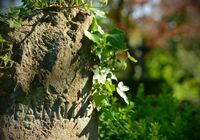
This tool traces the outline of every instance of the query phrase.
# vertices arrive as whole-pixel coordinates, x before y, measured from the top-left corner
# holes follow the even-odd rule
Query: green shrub
[[[145,96],[142,85],[138,91],[135,99],[135,103],[131,102],[129,106],[120,103],[117,98],[113,98],[111,106],[108,108],[103,108],[100,116],[99,139],[106,140],[168,140],[198,140],[200,137],[200,110],[188,102],[180,102],[173,98],[171,94],[163,93],[159,95],[151,95]]]

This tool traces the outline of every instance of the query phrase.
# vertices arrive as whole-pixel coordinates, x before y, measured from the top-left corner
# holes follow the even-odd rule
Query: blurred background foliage
[[[124,53],[118,54],[120,59],[127,61],[127,68],[123,71],[117,72],[118,78],[124,81],[125,84],[129,86],[131,90],[127,94],[130,100],[130,105],[126,105],[117,95],[111,99],[111,105],[107,108],[103,108],[100,113],[99,138],[101,140],[190,140],[200,140],[200,33],[200,0],[108,0],[108,5],[100,8],[105,11],[108,18],[102,19],[101,24],[105,30],[117,27],[126,33],[125,39],[131,55],[136,57],[138,61],[136,64],[129,61]],[[21,0],[0,0],[0,6],[1,10],[11,6],[19,4]]]
[[[122,54],[121,58],[126,60],[128,64],[126,70],[117,73],[119,78],[124,81],[131,89],[128,95],[132,103],[127,107],[118,97],[111,99],[112,103],[109,108],[105,108],[100,115],[99,139],[106,140],[173,140],[177,139],[182,140],[196,140],[200,139],[200,52],[200,0],[108,0],[108,6],[103,10],[107,11],[108,18],[101,21],[105,29],[116,26],[126,33],[126,39],[127,47],[132,55],[136,57],[139,62],[135,64],[130,62]]]

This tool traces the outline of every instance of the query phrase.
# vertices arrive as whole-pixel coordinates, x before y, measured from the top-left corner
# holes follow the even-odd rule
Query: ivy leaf
[[[127,97],[125,93],[125,91],[128,91],[129,89],[130,88],[126,86],[122,83],[124,82],[119,82],[118,85],[117,89],[117,93],[121,96],[126,103],[129,104],[128,98]]]
[[[97,34],[93,33],[92,33],[88,31],[84,31],[86,32],[84,33],[87,38],[88,36],[88,40],[89,39],[95,43],[99,44],[101,38],[102,37]]]
[[[92,98],[95,102],[96,107],[99,111],[100,109],[104,103],[105,97],[106,99],[106,95],[96,93],[96,94],[93,95]]]
[[[100,27],[102,26],[100,26],[97,24],[96,23],[97,31],[103,35],[104,33],[103,29]]]
[[[95,17],[105,18],[106,16],[105,17],[105,12],[102,11],[95,8],[88,8],[94,13]]]
[[[110,52],[109,50],[105,48],[101,53],[101,57],[100,61],[104,62],[105,61],[109,59],[111,55],[110,54],[111,50]]]
[[[109,35],[115,35],[113,36],[117,35],[118,36],[119,35],[124,36],[124,32],[123,32],[116,28],[113,29],[109,31],[108,32]]]
[[[108,81],[106,81],[105,84],[106,89],[111,93],[114,91],[115,91],[115,86],[111,83]]]
[[[114,49],[118,50],[122,50],[126,48],[123,47],[125,46],[124,41],[124,33],[117,29],[114,29],[110,30],[107,34],[107,42],[109,42],[111,46],[116,47]]]
[[[102,28],[101,29],[101,25],[100,27],[99,25],[96,18],[93,18],[92,25],[91,24],[90,28],[92,31],[96,31],[100,33],[102,36],[104,33],[104,32]]]
[[[127,52],[128,57],[131,61],[137,63],[135,62],[139,62],[137,60],[128,53]]]

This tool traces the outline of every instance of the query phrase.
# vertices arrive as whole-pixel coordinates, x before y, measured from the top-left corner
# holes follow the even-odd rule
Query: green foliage
[[[102,109],[100,117],[99,135],[99,139],[106,140],[158,140],[198,140],[200,136],[199,132],[200,130],[200,114],[198,106],[194,106],[186,102],[179,102],[173,98],[171,94],[167,94],[165,90],[159,95],[147,95],[149,96],[144,95],[144,88],[141,84],[135,98],[135,102],[130,102],[130,106],[125,106],[115,98],[112,98],[111,106]]]
[[[6,24],[12,29],[17,28],[21,26],[21,21],[22,23],[21,17],[27,13],[27,11],[22,7],[24,6],[18,6],[8,9],[8,10],[5,14],[1,14],[0,12],[0,22]],[[5,67],[12,66],[11,54],[12,46],[12,42],[7,40],[0,34],[0,65],[1,67]]]
[[[51,1],[47,0],[22,0],[24,6],[29,9],[38,8],[44,8],[49,6],[47,5],[51,4],[49,2]]]
[[[3,48],[3,44],[7,42],[6,41],[2,36],[0,33],[0,41],[1,47],[0,45],[1,49]]]
[[[146,64],[147,70],[147,75],[149,78],[160,79],[164,79],[168,85],[172,88],[174,95],[177,99],[184,100],[190,100],[196,102],[199,100],[200,92],[199,94],[200,88],[200,65],[199,58],[200,60],[199,54],[200,50],[199,47],[194,47],[199,44],[200,44],[200,42],[195,41],[194,40],[195,44],[190,44],[190,47],[185,46],[179,42],[173,42],[171,41],[167,43],[170,43],[171,49],[167,50],[157,49],[151,52],[147,58]]]
[[[74,6],[79,6],[86,3],[84,0],[22,0],[24,6],[29,9],[44,9],[52,6],[61,7],[65,7],[63,6],[67,7]]]
[[[11,57],[10,59],[11,56],[6,54],[7,55],[1,56],[0,57],[0,63],[2,61],[4,66],[6,67],[11,61]],[[1,65],[2,65],[2,64],[1,63]]]
[[[0,54],[1,54],[0,57],[0,68],[1,66],[5,67],[10,66],[12,63],[11,57],[11,53],[10,53],[12,48],[12,44],[8,41],[4,39],[2,35],[0,33]],[[7,53],[1,53],[2,52],[6,52]],[[5,50],[6,47],[6,51]]]
[[[9,25],[10,28],[16,28],[21,26],[21,21],[20,17],[24,14],[25,14],[23,10],[21,9],[24,9],[20,6],[16,7],[15,7],[8,9],[7,13],[3,14],[0,14],[0,21]]]
[[[94,75],[93,78],[93,84],[92,93],[93,97],[92,97],[98,110],[99,110],[103,107],[110,106],[110,102],[109,101],[115,91],[117,92],[119,96],[123,98],[124,101],[128,104],[129,104],[128,98],[126,96],[125,92],[129,90],[128,86],[123,85],[123,82],[119,82],[118,85],[113,82],[117,82],[117,78],[114,73],[116,71],[119,69],[124,69],[124,66],[125,62],[121,62],[121,60],[117,58],[116,54],[119,52],[126,52],[127,50],[126,46],[124,42],[124,33],[117,29],[112,29],[106,32],[104,32],[97,22],[97,18],[105,18],[105,14],[104,12],[94,8],[89,8],[91,11],[94,19],[89,31],[85,31],[85,36],[86,36],[93,42],[91,47],[91,51],[96,57],[96,62],[99,62],[93,68]],[[136,62],[136,60],[128,54],[128,59],[129,57],[132,61]]]

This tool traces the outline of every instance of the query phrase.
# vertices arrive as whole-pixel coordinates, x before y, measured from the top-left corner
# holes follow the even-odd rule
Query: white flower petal
[[[113,80],[117,80],[117,78],[112,72],[111,74],[111,79]]]
[[[106,74],[102,74],[100,75],[99,76],[99,80],[98,78],[99,83],[100,83],[104,84],[106,80],[106,76],[108,76]]]
[[[127,97],[125,93],[126,92],[121,91],[117,86],[117,92],[123,99],[128,105],[129,103],[128,98]]]
[[[121,91],[128,91],[129,89],[129,87],[124,85],[122,81],[118,83],[118,86]]]
[[[103,70],[100,70],[97,66],[94,70],[93,68],[93,74],[94,72],[93,79],[93,80],[97,80],[98,82],[99,83],[104,84],[106,81],[107,75],[107,71]]]

